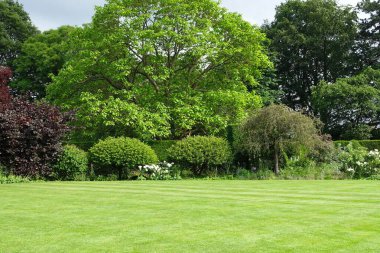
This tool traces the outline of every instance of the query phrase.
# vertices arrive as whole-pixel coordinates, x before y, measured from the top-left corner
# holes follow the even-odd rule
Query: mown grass
[[[380,252],[380,182],[372,181],[172,181],[170,182],[109,182],[39,183],[0,185],[0,222],[1,226],[0,241],[0,252],[301,252]]]

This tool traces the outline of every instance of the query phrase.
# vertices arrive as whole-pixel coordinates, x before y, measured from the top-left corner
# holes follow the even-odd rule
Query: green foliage
[[[98,8],[91,24],[74,33],[71,43],[71,58],[60,73],[53,78],[53,83],[48,88],[48,96],[49,100],[65,108],[78,110],[77,125],[83,127],[82,133],[100,138],[110,135],[135,137],[146,140],[161,138],[179,139],[189,135],[215,135],[225,130],[227,125],[236,123],[246,116],[246,109],[260,107],[262,102],[260,97],[254,92],[263,71],[272,67],[266,53],[264,43],[266,39],[264,34],[236,14],[228,12],[213,0],[174,0],[147,1],[133,0],[129,1],[109,0],[104,7]]]
[[[271,170],[267,168],[262,168],[257,170],[252,174],[251,179],[256,180],[271,180],[276,179],[276,174]]]
[[[74,180],[78,179],[81,175],[85,175],[88,170],[89,163],[87,153],[73,145],[64,146],[62,153],[58,159],[57,163],[53,168],[54,177],[60,180]]]
[[[373,127],[363,124],[358,124],[355,126],[350,125],[345,131],[345,132],[341,134],[340,139],[347,140],[366,140],[371,139]]]
[[[380,150],[380,140],[358,140],[354,142],[356,142],[360,144],[362,146],[368,149],[369,150],[373,150],[377,149]],[[341,141],[334,141],[335,146],[337,147],[342,146],[340,147],[344,147],[351,143],[351,141],[345,141],[339,140]]]
[[[15,78],[11,84],[11,86],[19,91],[25,92],[26,91],[31,92],[39,98],[44,97],[45,93],[45,89],[48,84],[51,83],[51,75],[57,75],[59,71],[63,66],[67,52],[66,44],[71,32],[75,30],[76,28],[68,26],[63,26],[54,30],[50,30],[34,36],[25,41],[22,46],[21,51],[14,63],[14,67],[16,75]]]
[[[243,180],[251,179],[252,172],[244,168],[237,168],[234,176],[235,176],[236,179]]]
[[[321,140],[319,132],[313,119],[294,111],[287,107],[282,105],[273,105],[254,111],[251,114],[241,126],[239,139],[236,141],[238,149],[249,154],[252,160],[255,158],[269,155],[274,157],[274,171],[277,175],[279,172],[279,157],[281,151],[285,153],[299,150],[302,148],[313,148],[315,144]]]
[[[158,163],[158,159],[154,151],[147,145],[138,140],[124,137],[114,138],[109,137],[109,138],[100,141],[90,149],[90,158],[95,167],[96,174],[106,175],[113,174],[117,174],[119,179],[127,178],[128,173],[133,169],[137,169],[137,166],[141,165]]]
[[[327,163],[318,163],[313,159],[309,157],[307,153],[302,152],[297,156],[293,156],[289,158],[286,157],[285,168],[281,171],[279,175],[279,179],[294,180],[332,180],[330,179],[337,180],[346,179],[347,177],[351,178],[349,172],[348,175],[341,170],[341,163],[334,161],[330,161]]]
[[[319,165],[311,164],[307,167],[297,167],[299,166],[291,167],[287,167],[280,172],[279,179],[290,180],[340,180],[350,178],[350,176],[340,170],[340,163],[334,163],[328,164],[324,163]]]
[[[379,50],[380,34],[379,32],[380,28],[380,11],[379,13],[380,5],[380,1],[376,0],[362,0],[358,5],[359,11],[363,12],[366,15],[362,15],[366,18],[361,19],[359,25],[360,30],[359,35],[358,45],[359,51],[359,58],[364,66],[370,66],[379,68],[380,64],[380,48]]]
[[[276,65],[279,82],[285,95],[283,99],[286,104],[295,109],[304,108],[311,111],[311,97],[312,87],[318,85],[321,80],[328,82],[334,82],[337,78],[346,76],[355,71],[354,65],[357,63],[353,61],[351,53],[357,36],[356,12],[350,7],[346,6],[339,6],[336,0],[289,0],[279,5],[276,10],[275,18],[273,22],[264,26],[267,35],[272,41],[271,46],[274,56],[274,61]]]
[[[155,152],[157,154],[159,161],[168,161],[168,149],[172,146],[178,141],[174,140],[160,140],[158,141],[152,141],[148,143]]]
[[[189,167],[196,176],[203,175],[209,173],[220,172],[227,169],[231,159],[231,151],[228,142],[221,138],[213,137],[193,136],[195,137],[190,137],[178,142],[168,150],[170,160],[180,165],[185,168]]]
[[[380,173],[380,155],[379,150],[375,149],[368,152],[368,149],[362,146],[356,141],[351,141],[348,145],[343,147],[337,159],[342,163],[342,170],[347,173],[350,173],[352,177],[357,179],[366,178],[376,175]]]
[[[0,185],[3,184],[23,183],[31,182],[30,181],[30,179],[26,177],[17,176],[13,175],[7,175],[3,174],[2,169],[0,164]]]
[[[1,0],[0,3],[0,66],[2,65],[14,67],[12,65],[13,60],[19,55],[22,43],[26,40],[31,36],[37,34],[38,32],[36,28],[32,23],[28,14],[24,10],[22,5],[18,1],[10,0]]]
[[[338,79],[334,84],[323,82],[313,91],[313,105],[316,111],[320,116],[325,125],[325,131],[331,133],[335,139],[367,139],[370,137],[372,128],[380,123],[379,119],[380,111],[380,70],[375,70],[370,68],[358,75],[350,78]]]

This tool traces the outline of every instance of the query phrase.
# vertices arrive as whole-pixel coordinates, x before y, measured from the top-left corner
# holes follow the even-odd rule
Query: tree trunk
[[[274,168],[274,172],[277,176],[279,173],[279,153],[277,148],[275,148],[274,153],[274,161],[275,163]]]

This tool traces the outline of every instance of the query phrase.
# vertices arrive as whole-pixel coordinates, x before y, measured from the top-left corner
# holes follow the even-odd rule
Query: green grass
[[[170,182],[107,182],[39,183],[0,185],[0,252],[176,252],[364,252],[380,252],[380,181],[172,181]]]

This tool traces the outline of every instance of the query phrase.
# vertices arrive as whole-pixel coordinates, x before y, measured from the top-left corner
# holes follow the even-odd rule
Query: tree
[[[12,0],[0,0],[0,65],[11,66],[14,59],[19,55],[22,43],[29,37],[38,33],[38,31],[31,21],[28,14],[24,10],[22,5],[16,1]]]
[[[303,109],[312,113],[311,102],[311,91],[312,87],[317,85],[322,80],[329,82],[334,82],[337,78],[346,76],[355,71],[355,65],[352,59],[352,51],[357,33],[357,14],[351,7],[339,6],[335,0],[289,0],[277,7],[276,12],[275,19],[272,23],[263,25],[268,37],[272,40],[271,49],[274,53],[274,59],[280,84],[284,94],[283,102],[295,109]]]
[[[380,70],[375,70],[370,68],[355,77],[339,79],[334,83],[330,84],[326,82],[322,82],[313,92],[313,103],[317,113],[325,125],[325,131],[331,134],[336,139],[369,139],[371,130],[379,125],[380,121]]]
[[[279,160],[281,152],[286,152],[304,147],[312,147],[321,140],[319,133],[314,120],[283,105],[272,105],[253,111],[240,127],[240,143],[241,149],[245,151],[252,156],[258,156],[266,154],[273,155],[274,167],[273,171],[277,174],[280,172]]]
[[[360,27],[359,40],[359,47],[358,45],[361,61],[364,66],[370,66],[379,68],[380,62],[380,47],[379,49],[380,41],[380,0],[364,0],[358,4],[359,10],[364,13],[367,17],[360,20],[359,29]]]
[[[76,28],[68,26],[63,26],[58,29],[47,31],[29,38],[22,46],[19,56],[14,62],[14,66],[16,74],[15,79],[11,84],[12,88],[22,92],[26,91],[31,92],[36,96],[40,98],[45,96],[45,89],[48,84],[51,83],[51,75],[57,75],[59,71],[63,66],[65,62],[65,58],[67,50],[66,44],[69,38],[70,33],[76,29]]]
[[[261,99],[253,91],[248,93],[247,84],[254,86],[260,77],[263,70],[271,67],[263,45],[266,37],[257,28],[242,20],[241,16],[228,12],[217,3],[211,0],[190,0],[131,1],[109,0],[107,5],[97,9],[93,22],[73,35],[72,46],[72,58],[55,78],[47,91],[49,100],[68,109],[76,108],[84,118],[78,117],[77,124],[85,127],[90,136],[111,135],[116,136],[123,135],[145,139],[154,138],[180,138],[190,135],[220,134],[228,125],[236,122],[245,116],[246,109],[261,106]]]

